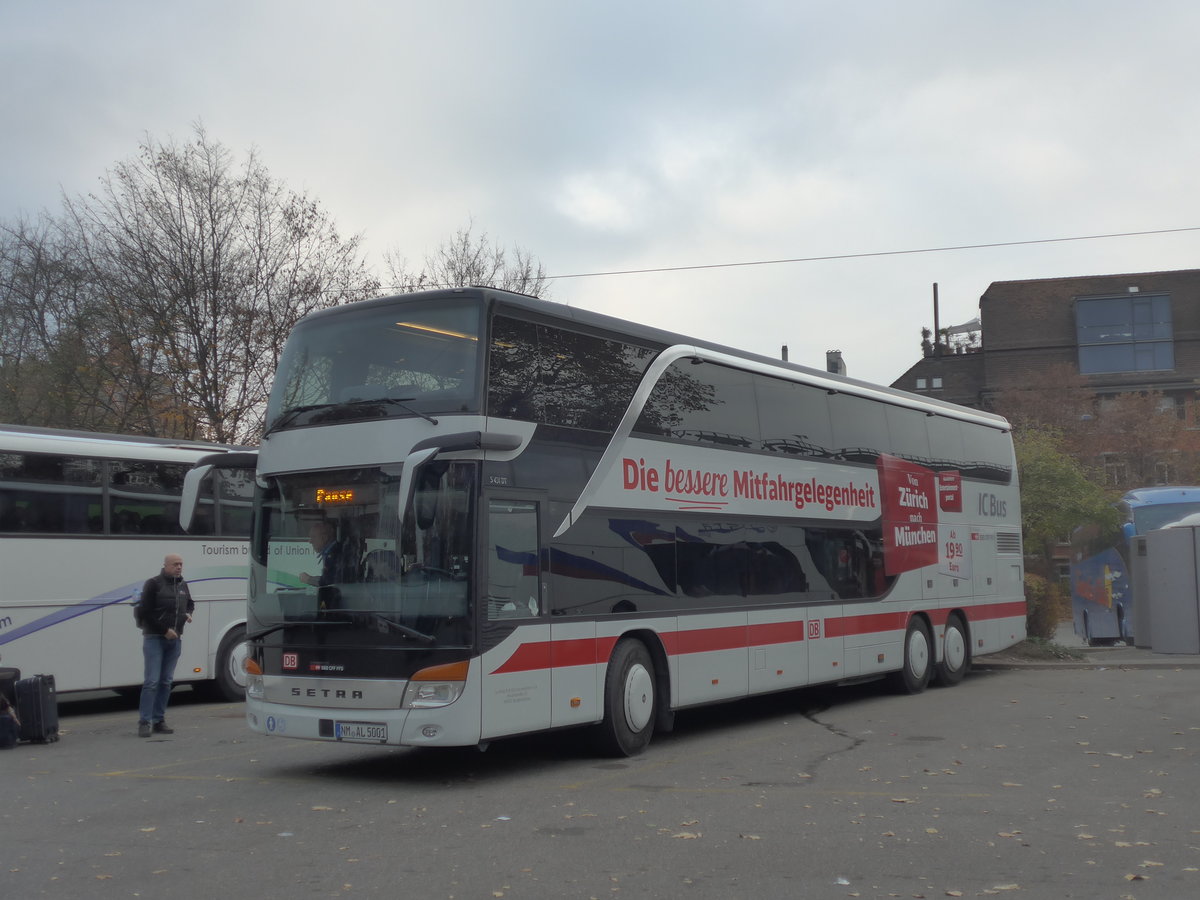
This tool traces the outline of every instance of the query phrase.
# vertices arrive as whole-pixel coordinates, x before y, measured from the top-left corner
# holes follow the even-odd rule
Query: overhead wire
[[[603,271],[546,276],[546,280],[671,272],[772,265],[865,258],[1031,245],[1187,232],[1200,230],[1200,226],[1067,237],[1037,239],[882,251],[863,252],[764,260],[718,263]]]
[[[595,271],[542,276],[536,280],[546,282],[569,279],[736,268],[908,255],[969,250],[1023,246],[1181,233],[1200,231],[1200,226],[1048,238],[877,251],[872,251],[760,260]],[[455,287],[455,285],[428,282],[421,284],[421,288]],[[412,286],[393,285],[392,289],[410,290]]]

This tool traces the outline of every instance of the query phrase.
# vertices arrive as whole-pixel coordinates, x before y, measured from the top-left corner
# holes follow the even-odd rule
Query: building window
[[[1117,297],[1080,300],[1076,302],[1076,317],[1080,372],[1084,374],[1165,370],[1174,369],[1170,297],[1166,295],[1151,296]]]
[[[1174,415],[1177,419],[1184,420],[1186,417],[1185,399],[1179,395],[1167,395],[1159,398],[1158,405],[1158,411],[1163,414]]]
[[[932,389],[937,390],[942,389],[943,385],[943,381],[942,377],[938,376],[934,376],[931,380],[932,384]]]
[[[1155,462],[1155,483],[1159,485],[1169,485],[1174,483],[1174,468],[1169,461],[1160,460]]]
[[[916,390],[927,390],[927,379],[922,377],[916,378]]]
[[[1106,485],[1116,487],[1124,487],[1128,480],[1128,473],[1126,461],[1115,455],[1105,455],[1103,459],[1103,466]]]

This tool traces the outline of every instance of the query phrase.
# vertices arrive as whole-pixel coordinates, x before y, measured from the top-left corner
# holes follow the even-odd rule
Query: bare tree
[[[403,292],[447,287],[488,286],[548,299],[550,287],[543,265],[524,249],[514,246],[510,251],[492,242],[486,231],[477,237],[473,234],[474,224],[472,220],[450,240],[442,243],[435,252],[426,256],[423,267],[418,271],[410,269],[406,260],[393,250],[384,255],[391,283],[398,290]]]
[[[223,442],[252,442],[260,434],[265,401],[283,343],[294,322],[312,310],[374,295],[379,289],[361,257],[359,236],[341,239],[331,219],[314,199],[292,192],[271,176],[252,149],[236,168],[231,153],[198,125],[191,143],[144,139],[135,158],[115,164],[93,195],[65,199],[61,229],[73,249],[94,316],[99,317],[105,342],[89,360],[97,380],[121,389],[112,399],[140,414],[126,416],[140,432],[183,437],[204,437]]]
[[[97,350],[93,341],[95,320],[70,247],[53,220],[44,215],[35,221],[21,219],[11,225],[0,224],[0,421],[48,425],[71,423],[88,429],[107,425],[97,414],[95,396],[98,386],[89,382],[86,376],[88,361]]]

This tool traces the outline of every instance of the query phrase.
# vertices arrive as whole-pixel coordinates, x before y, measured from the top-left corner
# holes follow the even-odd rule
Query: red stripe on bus
[[[970,607],[968,614],[971,620],[988,620],[1008,618],[1024,618],[1027,614],[1027,606],[1025,600],[990,604],[976,607]]]
[[[668,656],[736,649],[775,644],[805,641],[805,620],[789,621],[658,633]],[[489,674],[509,674],[517,672],[606,663],[617,638],[593,638],[522,643],[508,659]],[[823,618],[823,636],[840,637],[904,630],[911,613],[900,610],[892,612]],[[968,617],[972,622],[1026,616],[1026,605],[1024,600],[968,607]],[[947,610],[925,610],[934,625],[942,625],[948,617]]]
[[[800,642],[805,640],[805,620],[797,620],[774,623],[756,624],[747,627],[748,645],[757,646],[772,644]]]
[[[824,636],[829,637],[840,637],[878,632],[903,630],[906,626],[909,615],[907,611],[897,611],[895,612],[847,616],[836,618],[828,618],[824,620]]]

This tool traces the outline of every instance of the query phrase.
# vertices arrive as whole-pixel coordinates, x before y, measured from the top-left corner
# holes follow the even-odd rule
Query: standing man
[[[145,582],[138,604],[139,619],[143,633],[144,681],[140,697],[138,731],[139,737],[150,737],[152,733],[169,734],[174,733],[164,719],[172,684],[174,670],[181,651],[181,635],[185,624],[191,621],[194,605],[188,586],[182,577],[183,561],[178,554],[166,554],[161,573]]]

